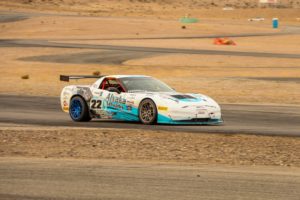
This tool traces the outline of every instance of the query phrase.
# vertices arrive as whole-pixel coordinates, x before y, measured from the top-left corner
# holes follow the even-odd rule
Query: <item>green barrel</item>
[[[182,23],[196,23],[200,21],[196,18],[183,17],[182,19],[181,17],[179,21]]]

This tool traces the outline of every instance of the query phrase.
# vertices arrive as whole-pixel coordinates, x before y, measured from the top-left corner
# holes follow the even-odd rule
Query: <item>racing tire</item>
[[[139,114],[139,118],[141,122],[142,123],[146,125],[152,125],[156,123],[157,121],[157,108],[153,100],[149,99],[143,99],[139,105],[139,109],[138,110]]]
[[[69,113],[72,120],[78,122],[86,122],[91,120],[90,113],[89,114],[89,109],[85,101],[82,97],[78,96],[76,96],[72,98],[70,102]]]

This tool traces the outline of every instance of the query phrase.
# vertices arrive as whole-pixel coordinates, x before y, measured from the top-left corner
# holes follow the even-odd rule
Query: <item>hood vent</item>
[[[195,97],[188,95],[170,95],[173,97],[180,100],[185,99],[197,99]]]

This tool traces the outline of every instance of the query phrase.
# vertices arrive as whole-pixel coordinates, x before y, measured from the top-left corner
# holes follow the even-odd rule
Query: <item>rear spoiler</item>
[[[64,81],[69,82],[71,80],[86,79],[90,78],[95,79],[101,78],[105,76],[103,75],[99,76],[91,75],[60,75],[60,81]]]

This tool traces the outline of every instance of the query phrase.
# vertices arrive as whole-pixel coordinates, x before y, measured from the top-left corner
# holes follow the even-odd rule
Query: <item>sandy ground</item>
[[[253,23],[243,19],[232,20],[220,19],[208,19],[194,24],[181,24],[178,20],[172,19],[147,19],[143,18],[111,17],[86,17],[74,16],[45,15],[37,16],[29,13],[24,16],[29,17],[25,20],[15,21],[11,23],[3,23],[0,27],[0,37],[5,39],[14,38],[35,38],[58,39],[87,39],[91,40],[95,39],[112,38],[132,38],[155,37],[189,36],[201,35],[224,34],[258,33],[276,33],[285,29],[272,29],[270,20],[265,22]],[[186,29],[182,29],[182,25],[186,25]]]
[[[217,0],[213,1],[207,0],[198,1],[188,0],[184,1],[176,0],[162,0],[158,1],[154,0],[149,0],[145,1],[141,0],[91,0],[87,1],[81,0],[2,0],[0,3],[0,8],[16,10],[29,10],[53,12],[66,12],[77,13],[81,15],[108,16],[119,16],[161,18],[178,18],[189,14],[192,16],[203,18],[228,18],[230,19],[256,17],[258,16],[270,18],[276,16],[286,20],[295,20],[295,18],[299,16],[300,0],[281,0],[279,5],[275,6],[282,9],[269,9],[262,5],[258,5],[258,0],[246,0],[240,1],[236,0],[224,1]],[[225,12],[222,8],[224,7],[232,7],[236,9]]]
[[[256,165],[289,166],[300,167],[300,138],[236,135],[201,134],[183,133],[172,133],[160,131],[103,129],[85,129],[37,127],[16,127],[2,126],[0,129],[0,157],[29,157],[52,158],[73,158],[127,160],[175,162],[182,163],[215,164],[238,165]]]

